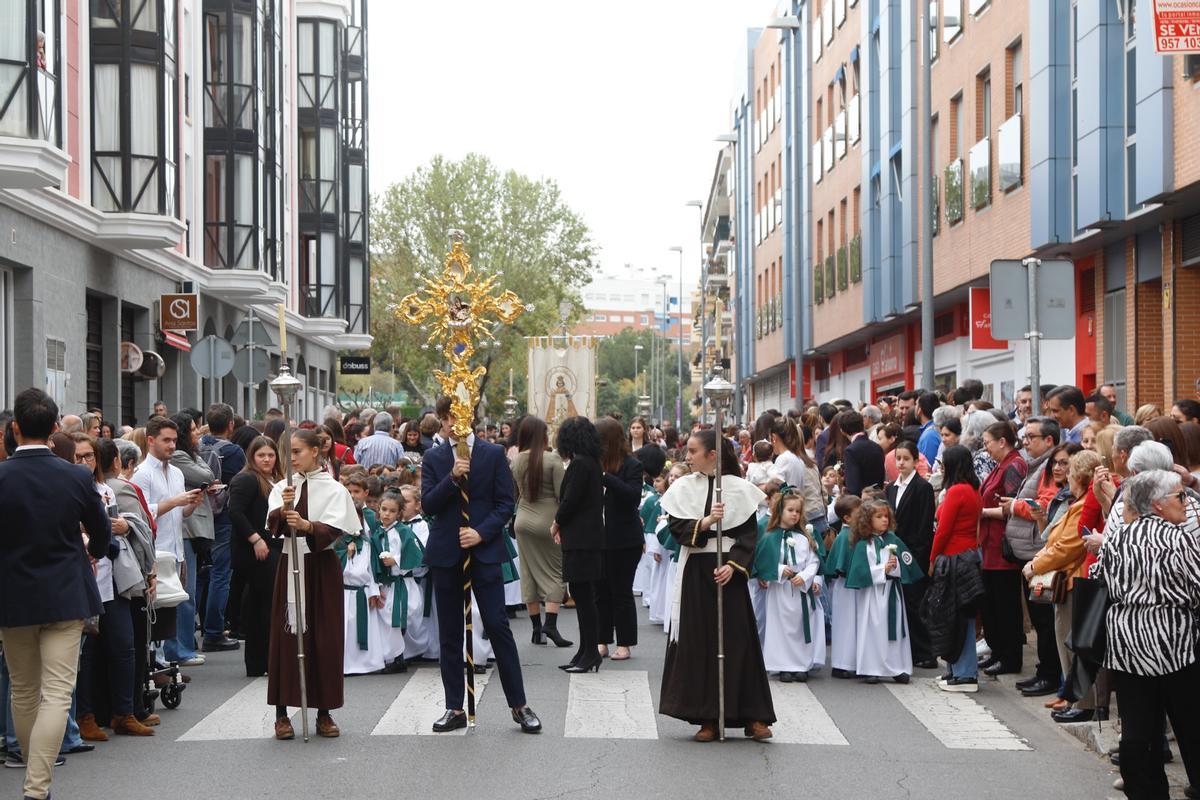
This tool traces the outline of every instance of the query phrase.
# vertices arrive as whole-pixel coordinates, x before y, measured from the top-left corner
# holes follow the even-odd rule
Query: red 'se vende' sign
[[[1156,52],[1161,53],[1200,53],[1200,0],[1153,0]]]

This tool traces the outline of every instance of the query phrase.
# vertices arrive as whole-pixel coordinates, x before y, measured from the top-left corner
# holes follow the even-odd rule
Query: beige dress
[[[558,497],[565,470],[562,460],[552,450],[546,450],[542,458],[542,481],[537,501],[531,501],[526,490],[526,480],[529,457],[529,451],[518,452],[512,464],[517,502],[515,529],[520,560],[522,599],[526,604],[542,601],[560,603],[564,596],[561,547],[553,541],[550,530],[558,509]]]

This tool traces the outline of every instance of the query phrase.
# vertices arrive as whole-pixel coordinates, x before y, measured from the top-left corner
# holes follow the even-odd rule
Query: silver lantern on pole
[[[735,386],[723,378],[723,369],[719,365],[714,369],[712,379],[703,386],[703,395],[715,412],[715,440],[717,456],[714,485],[714,505],[722,503],[722,457],[724,445],[723,418],[725,410],[732,399]],[[717,585],[717,627],[718,641],[717,645],[718,707],[718,738],[723,742],[725,738],[725,674],[723,586]],[[720,566],[723,562],[723,519],[718,519],[716,527],[716,563]]]
[[[296,632],[302,730],[303,741],[309,742],[309,731],[307,713],[306,661],[304,641],[304,603],[300,571],[303,567],[300,558],[295,532],[289,525],[290,561],[294,593],[296,600]],[[281,335],[281,347],[280,366],[278,374],[269,384],[272,391],[276,396],[284,414],[285,429],[281,439],[281,445],[285,478],[289,488],[293,479],[290,442],[291,434],[290,409],[292,403],[302,387],[301,382],[292,374],[286,359],[286,337]],[[291,504],[285,504],[284,511],[291,510]],[[281,330],[283,325],[281,312]]]

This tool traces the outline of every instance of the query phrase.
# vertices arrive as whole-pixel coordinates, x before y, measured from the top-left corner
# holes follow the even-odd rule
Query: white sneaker
[[[206,664],[206,655],[198,653],[187,659],[179,661],[180,666],[192,667]]]
[[[952,679],[937,684],[940,689],[947,692],[958,693],[974,693],[978,692],[978,684],[977,679],[967,678],[950,678]]]
[[[986,640],[981,638],[977,641],[976,650],[977,658],[982,659],[990,657],[992,651]]]

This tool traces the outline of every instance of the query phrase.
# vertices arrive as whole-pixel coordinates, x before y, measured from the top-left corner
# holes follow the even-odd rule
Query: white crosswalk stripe
[[[242,739],[256,739],[270,737],[274,734],[275,708],[266,704],[267,690],[267,678],[261,677],[251,682],[177,739],[177,741],[218,741]]]
[[[658,739],[658,733],[653,702],[650,692],[648,672],[634,670],[613,671],[591,675],[571,675],[566,715],[565,734],[567,738],[647,739]]]
[[[946,747],[952,749],[1001,750],[1031,750],[1029,746],[994,716],[991,712],[967,695],[942,691],[933,679],[915,679],[907,685],[887,684],[888,689],[910,713]]]
[[[447,735],[433,733],[430,722],[444,712],[445,702],[440,671],[436,669],[417,669],[413,673],[370,734],[374,736],[387,735]],[[475,676],[476,702],[477,709],[482,701],[491,673]],[[463,735],[467,732],[465,728],[451,733]]]
[[[621,740],[652,740],[660,737],[651,679],[647,671],[623,669],[570,677],[563,729],[565,738],[597,738]],[[915,679],[909,685],[885,684],[891,696],[947,749],[1026,751],[1031,747],[988,710],[977,696],[942,693],[930,679]],[[779,745],[849,746],[848,740],[820,699],[827,683],[819,678],[813,684],[770,682],[776,717],[772,742]],[[393,690],[397,692],[370,732],[372,736],[433,736],[430,722],[442,713],[444,702],[439,670],[414,669],[402,685],[389,684],[385,694],[371,697],[381,709]],[[266,704],[266,678],[257,678],[243,687],[176,740],[183,742],[231,741],[269,738],[273,735],[274,709]],[[476,677],[477,707],[487,702],[485,690],[492,672]],[[557,729],[543,707],[542,715],[550,730]],[[373,718],[367,710],[368,726]],[[464,736],[466,729],[454,732]]]
[[[773,727],[773,742],[778,743],[818,745],[839,745],[844,746],[849,744],[837,726],[806,683],[781,683],[771,682],[773,704],[778,721]]]

